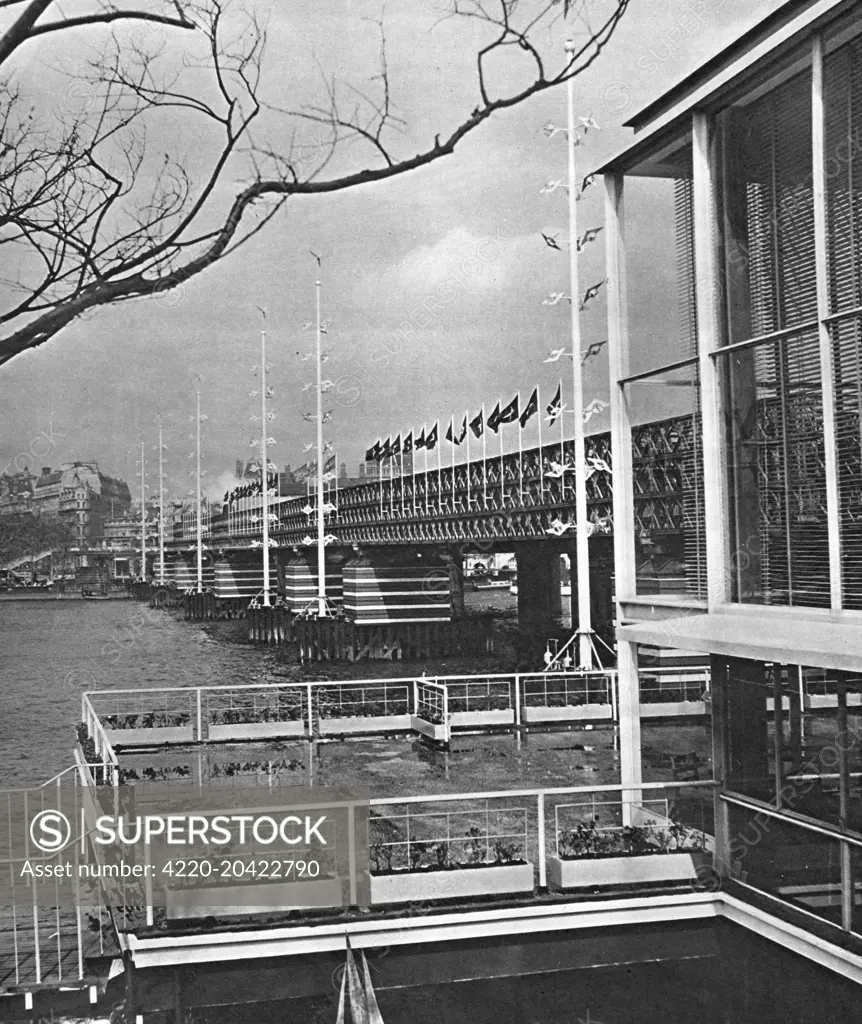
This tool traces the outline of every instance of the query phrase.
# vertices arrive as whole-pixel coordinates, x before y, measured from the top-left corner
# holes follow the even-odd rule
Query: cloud
[[[522,275],[522,264],[531,241],[526,235],[507,235],[505,225],[500,225],[493,234],[476,235],[462,227],[454,227],[436,241],[416,247],[397,263],[369,272],[358,286],[364,296],[394,295],[407,302],[433,294],[441,295],[462,292],[473,294],[507,291]]]

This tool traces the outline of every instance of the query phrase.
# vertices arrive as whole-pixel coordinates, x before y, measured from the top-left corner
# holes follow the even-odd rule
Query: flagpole
[[[165,580],[164,537],[164,487],[163,464],[163,427],[160,419],[159,426],[159,583],[164,586]]]
[[[469,420],[469,411],[465,411],[465,422],[467,425],[466,434],[466,454],[467,498],[467,511],[471,511],[471,472],[470,449],[470,443],[469,439],[471,431]]]
[[[378,440],[377,457],[375,461],[378,467],[377,471],[378,475],[379,501],[380,515],[382,520],[384,514],[383,503],[383,460],[381,457],[380,459],[381,451]]]
[[[565,468],[564,445],[564,424],[562,378],[559,382],[560,406],[559,412],[560,424],[560,442],[561,446],[560,459],[560,463],[562,470],[562,474],[560,478],[561,488],[561,503],[565,503]]]
[[[141,542],[142,546],[141,553],[141,580],[146,583],[146,521],[145,498],[145,449],[143,441],[141,444]]]
[[[571,330],[573,369],[573,411],[574,426],[573,437],[575,480],[575,501],[578,598],[578,635],[579,667],[588,671],[593,667],[588,534],[586,491],[580,320],[580,293],[578,271],[578,254],[577,193],[575,159],[575,124],[573,75],[567,81],[567,118],[570,287],[571,305]],[[570,58],[575,52],[574,40],[566,40],[565,49]]]
[[[268,509],[268,468],[267,445],[267,432],[266,355],[266,331],[265,326],[261,331],[261,453],[262,460],[261,471],[261,511],[263,524],[262,529],[263,559],[263,588],[262,603],[263,607],[270,607],[269,589],[269,532]]]
[[[452,423],[451,459],[451,480],[452,502],[452,512],[455,513],[455,441],[454,417]]]
[[[487,510],[487,424],[485,414],[485,406],[483,401],[482,406],[482,451],[483,473],[483,510]]]
[[[505,473],[504,466],[503,423],[498,423],[499,449],[500,469],[501,509],[505,509],[506,505]],[[503,406],[501,397],[498,402],[497,408],[502,410]]]
[[[411,455],[411,483],[412,513],[414,518],[418,517],[416,486],[415,459],[416,444],[415,429],[411,429],[412,442]]]
[[[403,449],[404,445],[403,440],[399,452],[399,487],[401,510],[402,519],[405,515],[404,492],[404,454]]]
[[[423,444],[424,462],[424,493],[425,513],[426,517],[430,515],[429,508],[428,464],[427,451],[427,424],[423,423],[423,438],[426,439],[426,444]]]
[[[323,421],[321,379],[322,375],[320,298],[321,283],[318,279],[315,283],[316,297],[316,361],[317,383],[316,395],[317,415],[317,518],[318,603],[318,617],[323,618],[327,616],[325,569],[323,495]]]
[[[437,473],[438,483],[437,506],[437,515],[442,514],[442,477],[441,464],[442,440],[439,436],[439,427],[437,433],[437,437],[435,447],[437,454]]]
[[[202,553],[202,513],[201,490],[201,445],[200,428],[201,418],[200,405],[201,393],[198,389],[196,393],[196,562],[197,594],[203,593]]]
[[[516,420],[518,432],[518,463],[519,485],[519,498],[521,506],[524,506],[523,483],[523,441],[522,437],[523,427],[521,426],[520,419]],[[520,390],[518,396],[518,407],[520,412]]]
[[[540,393],[540,386],[537,386],[537,392],[538,434],[538,461],[539,475],[540,497],[540,503],[544,505],[544,470],[542,440],[542,430],[541,425],[543,410]]]

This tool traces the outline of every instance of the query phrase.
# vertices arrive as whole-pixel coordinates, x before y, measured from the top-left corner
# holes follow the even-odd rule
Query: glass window
[[[826,485],[818,333],[816,328],[719,356],[718,367],[725,395],[727,460],[731,543],[732,599],[747,604],[830,606],[829,560],[826,509]]]
[[[631,424],[635,518],[636,589],[638,595],[676,593],[702,599],[706,598],[706,562],[703,508],[703,462],[699,382],[696,363],[672,370],[660,371],[626,385],[625,392]]]

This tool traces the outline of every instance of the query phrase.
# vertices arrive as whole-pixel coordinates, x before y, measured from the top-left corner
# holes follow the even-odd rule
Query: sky
[[[549,353],[569,342],[569,304],[542,305],[548,292],[567,292],[567,257],[543,245],[541,232],[567,238],[566,191],[539,194],[544,183],[566,178],[565,136],[546,137],[544,124],[565,124],[565,90],[561,87],[496,116],[460,143],[454,155],[391,180],[326,195],[292,198],[263,231],[237,252],[170,294],[95,311],[42,346],[0,367],[0,465],[35,468],[90,457],[137,489],[136,460],[144,441],[152,488],[158,417],[163,420],[167,491],[177,498],[191,489],[195,391],[202,390],[204,463],[211,493],[221,489],[237,458],[251,458],[260,427],[249,419],[259,411],[253,367],[260,362],[261,307],[266,307],[273,420],[270,456],[279,466],[303,463],[314,429],[302,416],[313,409],[310,362],[301,358],[313,348],[314,280],[320,278],[323,317],[327,320],[325,377],[336,383],[323,404],[333,412],[326,434],[352,475],[373,441],[441,421],[441,437],[448,422],[520,393],[524,402],[537,385],[546,405],[562,377],[570,388],[571,360],[546,363]],[[459,122],[476,104],[475,50],[485,40],[478,25],[439,19],[450,0],[351,0],[350,5],[329,0],[246,0],[269,18],[261,89],[271,103],[291,108],[322,101],[324,77],[336,80],[346,103],[350,85],[370,94],[378,87],[379,20],[385,25],[391,97],[404,127],[391,141],[398,155],[410,155]],[[632,133],[622,123],[776,7],[775,0],[634,0],[600,60],[575,82],[576,114],[593,116],[599,125],[577,151],[579,177],[626,144]],[[639,301],[638,331],[660,340],[675,331],[676,296],[671,272],[653,258],[672,243],[670,192],[662,189],[635,194],[626,210],[631,226],[630,302]],[[41,104],[51,105],[58,67],[85,52],[81,36],[19,51],[15,73]],[[149,141],[184,159],[193,177],[202,175],[213,152],[213,135],[179,119],[159,126]],[[605,349],[585,365],[584,402],[608,398],[607,354]],[[582,315],[583,347],[606,338],[603,289]],[[602,233],[580,259],[581,290],[605,278]],[[603,225],[602,189],[593,186],[579,204],[579,231]],[[326,172],[376,165],[370,146],[350,143]],[[509,88],[523,80],[524,66],[515,52],[509,62],[493,67],[492,83]],[[559,55],[567,31],[560,22],[538,40],[548,58]],[[295,123],[266,115],[267,139],[283,145]],[[226,190],[242,188],[243,170],[237,165],[227,177]],[[607,11],[607,0],[588,0],[591,18]],[[314,143],[313,128],[298,124],[302,145]],[[507,451],[517,444],[513,428],[503,441]],[[587,429],[605,427],[605,414],[596,416]],[[523,442],[536,443],[535,419]],[[497,453],[499,440],[491,435],[487,453]],[[322,256],[320,270],[309,251]]]

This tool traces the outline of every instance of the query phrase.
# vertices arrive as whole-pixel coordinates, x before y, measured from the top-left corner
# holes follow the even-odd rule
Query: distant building
[[[4,474],[0,475],[0,515],[7,514],[25,514],[33,511],[33,491],[36,477],[26,471],[10,475]]]
[[[76,462],[65,464],[56,470],[44,466],[32,489],[32,511],[39,516],[54,516],[69,527],[80,547],[89,546],[102,540],[106,521],[122,517],[131,507],[131,498],[127,482],[102,473],[95,462]]]

